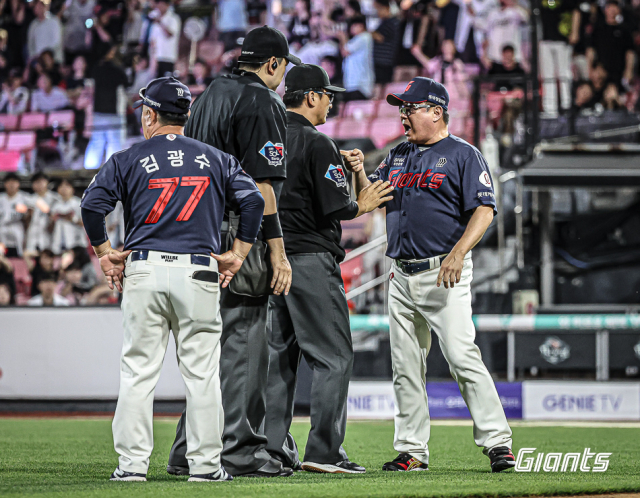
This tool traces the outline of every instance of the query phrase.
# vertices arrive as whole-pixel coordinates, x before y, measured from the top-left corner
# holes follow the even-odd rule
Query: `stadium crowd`
[[[472,80],[481,73],[490,76],[491,91],[512,95],[524,86],[524,76],[531,71],[531,4],[526,0],[187,0],[0,0],[0,140],[4,145],[6,131],[29,130],[37,136],[31,148],[22,148],[17,155],[0,157],[1,170],[31,173],[31,194],[19,190],[19,178],[12,173],[4,175],[4,191],[0,196],[0,304],[87,304],[114,301],[93,267],[78,213],[79,201],[69,180],[61,180],[52,191],[45,170],[98,169],[108,156],[140,138],[139,117],[131,106],[141,88],[155,77],[171,74],[188,84],[196,96],[218,75],[232,70],[237,64],[242,38],[250,28],[267,23],[287,33],[293,52],[305,62],[324,66],[334,84],[344,86],[347,91],[332,109],[332,116],[344,116],[347,101],[364,104],[349,117],[367,120],[366,102],[380,101],[392,85],[404,86],[416,75],[428,76],[447,85],[451,96],[452,133],[471,139]],[[640,0],[542,0],[540,4],[539,72],[542,89],[542,117],[554,118],[569,111],[588,114],[611,110],[639,111]],[[191,55],[185,20],[193,16],[202,18],[207,30]],[[51,119],[26,128],[34,113],[50,116],[65,109],[72,117],[66,127]],[[112,231],[122,232],[122,209],[113,218]],[[20,116],[20,127],[10,118]]]

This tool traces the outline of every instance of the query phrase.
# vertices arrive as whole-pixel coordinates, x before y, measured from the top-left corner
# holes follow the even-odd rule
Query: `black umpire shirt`
[[[330,252],[340,261],[344,260],[345,252],[340,245],[342,232],[340,220],[354,219],[358,211],[358,204],[351,200],[348,177],[338,148],[334,141],[319,131],[302,115],[288,111],[287,116],[287,133],[286,146],[288,153],[287,178],[280,197],[279,214],[284,236],[285,246],[287,254]]]
[[[278,200],[286,172],[286,154],[284,145],[286,134],[286,109],[279,95],[268,88],[262,80],[254,73],[236,70],[233,74],[217,77],[197,99],[191,109],[191,115],[185,128],[185,135],[215,147],[236,157],[240,162],[245,172],[257,181],[270,179]]]

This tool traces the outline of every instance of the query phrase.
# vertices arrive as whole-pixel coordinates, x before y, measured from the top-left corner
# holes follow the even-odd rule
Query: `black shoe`
[[[515,458],[510,448],[504,447],[498,447],[491,449],[488,453],[491,462],[491,466],[492,472],[500,472],[504,470],[510,469],[515,467]]]
[[[110,480],[113,481],[142,481],[142,482],[146,481],[146,474],[138,473],[134,473],[123,471],[118,467],[111,475]]]
[[[233,477],[225,471],[224,467],[220,467],[220,469],[214,473],[199,475],[194,474],[189,477],[188,482],[228,482],[233,480]]]
[[[382,468],[383,471],[399,471],[403,472],[414,471],[424,471],[428,470],[428,465],[418,460],[414,457],[407,453],[400,453],[397,458],[390,462],[385,463]]]
[[[173,465],[167,465],[166,469],[169,474],[177,476],[182,476],[189,475],[189,469],[190,468],[181,466]]]
[[[290,468],[283,468],[282,463],[277,460],[273,458],[257,470],[249,473],[237,474],[236,477],[287,477],[293,475],[293,470]]]
[[[302,470],[319,473],[365,473],[367,469],[355,463],[348,460],[343,461],[332,464],[325,464],[310,462],[306,461],[302,463]]]

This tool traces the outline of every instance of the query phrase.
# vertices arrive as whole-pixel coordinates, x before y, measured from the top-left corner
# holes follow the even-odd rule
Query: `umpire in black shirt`
[[[287,177],[280,200],[279,210],[286,250],[294,275],[289,295],[270,296],[269,311],[269,369],[265,429],[269,453],[287,466],[298,468],[298,450],[289,430],[293,414],[293,405],[298,365],[302,354],[313,371],[311,398],[311,428],[302,465],[303,470],[328,473],[364,473],[365,469],[349,460],[342,446],[346,425],[346,405],[353,360],[349,315],[339,264],[346,254],[340,245],[341,235],[340,220],[349,220],[374,209],[387,200],[392,189],[387,182],[374,184],[355,201],[351,201],[350,188],[340,151],[332,140],[314,127],[325,122],[335,93],[345,89],[330,85],[328,75],[320,66],[300,65],[291,69],[286,77],[284,101],[287,107]]]
[[[244,39],[239,68],[234,74],[216,78],[194,104],[184,134],[213,146],[236,157],[244,169],[255,181],[265,200],[265,207],[261,233],[258,238],[268,244],[272,271],[271,288],[275,295],[287,294],[291,281],[291,269],[284,250],[282,234],[277,211],[277,203],[286,173],[285,159],[286,109],[281,99],[274,91],[282,81],[287,63],[299,64],[300,60],[290,54],[286,38],[278,30],[265,26],[250,31]],[[284,469],[280,461],[271,458],[266,449],[267,440],[261,430],[265,415],[268,350],[266,326],[269,292],[265,271],[265,290],[261,292],[233,287],[241,280],[240,271],[228,289],[221,289],[221,315],[223,326],[221,341],[221,386],[225,420],[222,457],[223,466],[232,476],[255,476],[266,477],[292,475],[291,469]],[[185,419],[184,412],[178,425],[176,439],[171,450],[167,471],[172,474],[189,473],[186,457]],[[232,231],[234,216],[229,215],[222,228],[223,242],[230,223]],[[242,266],[249,267],[250,255]]]

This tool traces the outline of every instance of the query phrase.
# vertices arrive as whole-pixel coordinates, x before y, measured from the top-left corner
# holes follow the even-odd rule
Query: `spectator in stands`
[[[124,128],[123,116],[119,115],[118,100],[118,87],[127,87],[128,81],[125,71],[114,61],[118,48],[114,46],[108,52],[101,63],[94,68],[92,76],[95,82],[94,97],[93,131],[85,155],[85,169],[97,169],[114,153],[124,148],[123,134]]]
[[[540,14],[542,27],[542,37],[539,43],[539,68],[543,89],[542,105],[544,114],[550,119],[558,116],[558,84],[560,88],[560,105],[563,110],[571,108],[572,66],[572,48],[570,44],[575,44],[579,39],[581,17],[577,5],[570,0],[565,1],[541,2]]]
[[[33,111],[48,112],[63,109],[69,106],[70,102],[65,91],[58,87],[53,86],[50,76],[44,73],[39,76],[37,84],[39,88],[33,92],[31,103],[31,110]]]
[[[99,284],[99,279],[86,247],[84,246],[77,246],[72,249],[73,259],[71,265],[78,268],[80,272],[80,277],[75,286],[83,293],[88,292],[94,287]]]
[[[14,295],[12,294],[8,284],[4,283],[0,283],[0,307],[4,306],[8,306],[14,304]]]
[[[173,75],[175,64],[178,58],[179,41],[182,24],[179,16],[176,14],[171,6],[171,0],[157,0],[155,4],[156,10],[151,17],[153,21],[149,39],[151,57],[156,69],[156,77],[170,76]]]
[[[28,55],[30,60],[37,58],[44,50],[48,49],[52,50],[58,62],[62,62],[62,31],[59,19],[49,13],[47,7],[42,0],[34,0],[33,5],[33,11],[36,17],[29,26],[27,38],[28,40]]]
[[[53,228],[52,250],[55,254],[59,254],[74,247],[86,245],[86,238],[83,227],[80,208],[80,199],[74,195],[74,188],[68,179],[62,179],[59,184],[57,189],[60,199],[52,206],[51,213],[51,220]]]
[[[5,249],[0,243],[0,305],[15,304],[16,285],[14,275],[14,268],[12,263],[4,256]]]
[[[578,83],[576,87],[576,94],[574,100],[574,108],[577,112],[581,112],[587,110],[593,109],[594,103],[594,91],[590,83],[586,81]]]
[[[31,179],[31,184],[33,193],[30,197],[28,205],[29,209],[27,217],[28,223],[26,242],[26,251],[40,251],[51,248],[51,234],[49,230],[51,208],[58,199],[58,195],[48,189],[49,179],[43,172],[38,172],[33,175]]]
[[[488,74],[494,76],[499,75],[512,76],[525,74],[524,70],[516,60],[514,47],[510,45],[505,45],[502,49],[502,54],[501,63],[491,62],[489,67]],[[524,81],[517,81],[515,82],[507,78],[503,80],[496,80],[494,83],[494,90],[499,91],[508,91],[513,90],[514,87],[524,87]]]
[[[587,51],[587,58],[591,68],[596,60],[602,63],[609,76],[609,80],[621,88],[629,89],[633,76],[635,57],[633,40],[631,32],[621,19],[621,10],[617,0],[607,0],[604,10],[604,21],[599,23],[595,28],[591,39],[591,43]]]
[[[68,300],[69,305],[76,305],[80,304],[81,299],[85,291],[79,288],[78,286],[81,280],[82,274],[81,266],[74,261],[60,272],[61,278],[57,284],[56,293]]]
[[[3,180],[5,192],[0,193],[0,244],[3,244],[6,249],[6,257],[21,257],[23,252],[24,237],[25,231],[24,223],[26,214],[28,210],[28,194],[20,190],[20,179],[15,173],[11,172],[6,174]]]
[[[490,13],[498,8],[497,0],[459,0],[460,7],[457,22],[454,41],[456,48],[464,62],[469,63],[478,63],[482,54],[482,49],[485,38],[487,19]]]
[[[2,93],[0,97],[0,113],[16,114],[20,114],[26,111],[29,100],[29,90],[23,85],[23,81],[20,69],[13,69],[7,81],[2,84]]]
[[[365,17],[352,18],[350,30],[351,38],[348,42],[344,32],[338,33],[341,41],[341,53],[344,58],[343,65],[343,81],[346,92],[344,92],[344,101],[355,100],[365,100],[372,97],[374,81],[373,54],[373,38],[366,28],[366,21]]]
[[[11,57],[8,51],[8,32],[4,29],[0,29],[0,84],[5,82],[7,78],[12,67],[11,62]]]
[[[501,63],[503,59],[503,48],[508,45],[512,47],[514,52],[515,61],[520,64],[524,59],[522,53],[522,26],[527,24],[529,20],[529,15],[526,9],[517,4],[516,0],[499,0],[500,8],[491,11],[487,16],[486,25],[484,58],[496,63]]]
[[[108,28],[111,20],[111,13],[107,5],[98,5],[96,15],[93,20],[93,24],[91,28],[91,47],[88,61],[91,68],[100,62],[111,49],[115,42],[113,37]]]
[[[140,0],[127,0],[127,17],[123,29],[123,46],[128,49],[132,49],[138,46],[140,39],[142,35],[143,23],[142,6]]]
[[[378,84],[385,84],[391,82],[393,78],[393,71],[396,64],[396,60],[400,42],[400,23],[399,19],[391,14],[390,5],[390,0],[375,0],[374,4],[380,23],[372,35],[374,41],[373,48],[373,53],[375,76],[375,82]]]
[[[90,34],[90,29],[93,23],[93,16],[96,0],[67,0],[63,6],[62,18],[64,23],[64,40],[63,44],[65,56],[65,62],[70,65],[78,55],[84,55],[89,51],[91,39]]]
[[[31,288],[30,293],[33,297],[38,293],[38,286],[43,276],[54,271],[54,253],[49,249],[45,249],[37,253],[38,252],[25,253],[24,258],[31,275]]]
[[[460,16],[460,12],[463,8],[453,1],[449,0],[436,0],[436,6],[439,10],[438,17],[438,26],[443,33],[444,40],[454,40],[456,36],[458,24],[458,20]],[[441,43],[437,43],[436,46],[432,47],[432,51],[437,51]],[[429,56],[434,56],[438,54],[425,53]]]
[[[609,83],[605,89],[603,96],[602,105],[605,110],[618,110],[623,109],[623,105],[621,97],[619,93],[618,86],[614,83]]]
[[[402,20],[400,25],[401,41],[398,54],[398,65],[409,66],[425,67],[429,59],[423,51],[423,47],[429,27],[434,24],[427,12],[428,2],[421,0],[406,6],[406,2],[401,2],[402,14]]]
[[[322,28],[320,21],[313,24],[311,32],[311,39],[298,50],[296,51],[296,55],[307,64],[320,65],[321,60],[325,57],[330,56],[337,57],[340,52],[339,45],[330,35],[327,31]]]
[[[4,18],[4,23],[3,28],[7,29],[8,37],[7,42],[8,46],[7,49],[8,61],[11,67],[25,67],[24,53],[27,42],[27,28],[31,22],[33,15],[32,10],[26,7],[26,3],[22,0],[9,0],[5,3]]]
[[[30,306],[69,306],[69,301],[65,298],[56,293],[57,281],[58,280],[56,272],[49,272],[43,274],[38,285],[39,294],[31,298],[27,303]]]
[[[297,50],[311,39],[311,32],[310,21],[311,17],[310,12],[311,8],[310,4],[310,0],[296,0],[295,5],[295,11],[292,16],[288,28],[289,37],[288,38],[289,44],[293,45],[294,49]]]
[[[194,64],[192,72],[188,76],[187,81],[187,85],[197,87],[196,91],[191,93],[201,93],[213,80],[210,69],[205,61],[198,59]]]
[[[244,0],[218,0],[218,13],[217,26],[220,38],[224,45],[224,53],[232,50],[238,46],[238,38],[243,37],[248,29],[247,14]]]
[[[593,66],[589,71],[589,79],[594,92],[594,102],[601,102],[603,99],[605,90],[609,79],[608,77],[608,73],[604,66],[601,62],[596,62]]]
[[[37,59],[29,68],[29,73],[28,82],[29,86],[36,86],[38,78],[42,74],[47,74],[50,78],[53,86],[58,86],[62,79],[62,77],[59,64],[55,61],[53,52],[48,49],[43,51]]]

